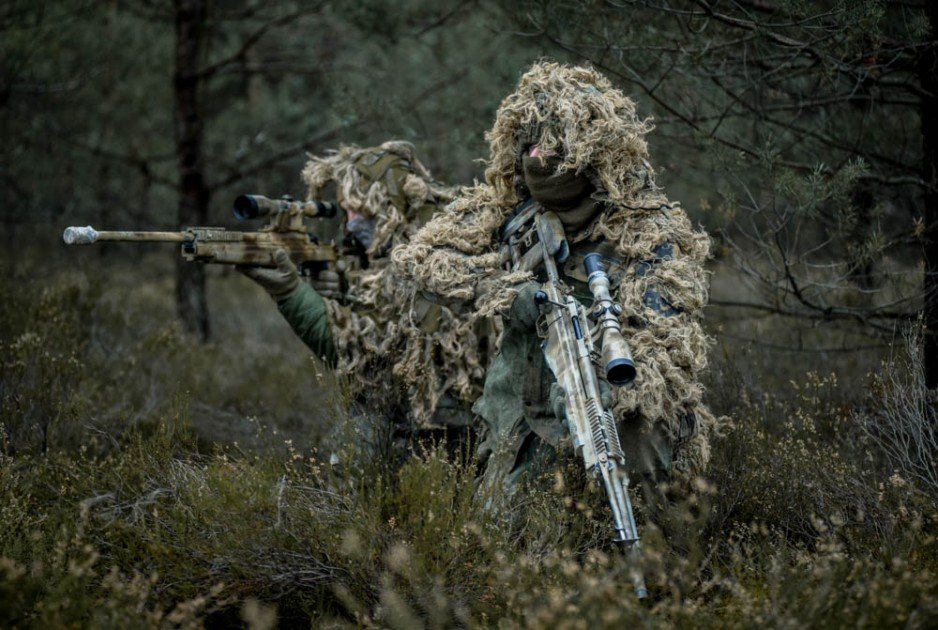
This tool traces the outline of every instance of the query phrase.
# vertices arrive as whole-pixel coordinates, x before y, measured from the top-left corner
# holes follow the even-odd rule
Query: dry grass
[[[223,342],[196,347],[170,323],[167,285],[151,269],[135,284],[130,273],[113,273],[111,286],[99,286],[79,270],[28,286],[15,277],[1,288],[9,298],[0,308],[2,442],[0,469],[0,625],[126,627],[229,625],[432,627],[485,625],[502,627],[671,626],[711,627],[796,626],[930,627],[938,621],[938,494],[922,467],[935,460],[914,353],[885,367],[862,396],[824,373],[790,370],[792,382],[768,392],[735,372],[729,353],[712,387],[713,405],[732,412],[736,428],[715,443],[710,476],[674,493],[674,501],[643,527],[651,602],[640,606],[630,595],[628,562],[607,543],[600,497],[587,491],[573,471],[494,517],[479,509],[471,458],[427,445],[408,458],[351,459],[335,470],[315,448],[323,434],[319,423],[336,417],[316,378],[316,369],[276,320],[276,312],[237,279],[218,280],[212,300],[238,316],[215,326]]]

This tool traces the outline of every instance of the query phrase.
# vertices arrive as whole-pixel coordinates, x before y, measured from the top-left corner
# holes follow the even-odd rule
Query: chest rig
[[[593,300],[588,285],[588,276],[585,270],[585,260],[588,255],[595,253],[600,255],[602,263],[608,274],[610,291],[615,292],[625,275],[626,267],[616,253],[613,245],[607,242],[591,240],[594,228],[602,213],[597,216],[589,225],[573,234],[568,235],[559,221],[553,222],[550,227],[549,239],[545,244],[539,239],[536,227],[536,217],[544,210],[532,197],[518,205],[502,226],[500,234],[501,240],[500,261],[506,270],[522,270],[534,273],[540,282],[545,280],[545,273],[541,267],[544,247],[555,258],[562,279],[571,289],[575,297],[588,306]]]

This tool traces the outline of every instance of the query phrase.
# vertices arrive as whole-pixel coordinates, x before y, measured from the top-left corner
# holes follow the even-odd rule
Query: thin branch
[[[781,306],[756,302],[751,302],[735,300],[710,299],[708,304],[712,306],[731,308],[740,308],[760,311],[780,316],[821,321],[848,320],[857,320],[858,316],[853,314],[841,312],[819,313],[809,313],[782,308]],[[886,312],[878,313],[874,312],[865,316],[861,321],[865,322],[871,319],[876,319],[910,321],[918,317],[920,311],[912,311],[908,312]]]
[[[354,123],[342,124],[302,142],[283,149],[259,161],[238,170],[231,172],[220,180],[207,186],[212,193],[232,185],[246,178],[273,167],[300,154],[314,150],[317,146],[334,138],[360,124],[360,121]]]
[[[111,150],[101,146],[88,145],[84,143],[67,137],[63,135],[55,135],[56,142],[67,145],[85,152],[92,156],[102,158],[106,160],[123,164],[137,171],[149,182],[175,189],[177,185],[176,180],[160,175],[153,170],[152,162],[161,161],[159,157],[143,157],[130,154],[126,154]],[[54,145],[50,142],[30,140],[30,143],[42,146],[51,149]]]
[[[412,37],[419,38],[431,31],[443,26],[451,19],[462,11],[470,11],[478,4],[479,0],[457,0],[449,11],[444,12],[435,20],[414,33]]]
[[[791,353],[821,354],[824,353],[853,353],[866,350],[880,350],[891,347],[890,344],[884,343],[852,346],[834,347],[816,347],[818,346],[805,347],[803,342],[796,346],[772,343],[768,342],[761,338],[752,338],[741,335],[737,335],[731,332],[723,331],[720,336],[771,350],[782,352]]]
[[[313,5],[299,9],[270,20],[261,26],[248,36],[234,53],[196,72],[195,77],[202,80],[211,78],[229,66],[242,63],[251,49],[258,44],[265,35],[274,29],[286,26],[302,16],[318,13],[329,0],[322,0]]]

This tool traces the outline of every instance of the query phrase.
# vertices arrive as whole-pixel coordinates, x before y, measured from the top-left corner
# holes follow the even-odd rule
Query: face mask
[[[566,227],[577,228],[583,225],[597,213],[600,203],[590,197],[594,189],[585,173],[577,173],[571,170],[557,174],[557,168],[563,160],[559,156],[539,157],[523,156],[522,163],[525,183],[533,198],[541,204],[545,209],[556,213]]]
[[[376,224],[375,220],[360,215],[347,220],[346,227],[347,232],[356,238],[366,250],[370,249],[374,239]]]

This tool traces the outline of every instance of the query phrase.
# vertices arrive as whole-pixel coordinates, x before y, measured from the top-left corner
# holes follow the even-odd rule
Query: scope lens
[[[588,276],[598,271],[603,272],[605,271],[601,254],[594,252],[593,253],[587,254],[584,259],[584,266]]]
[[[630,384],[635,379],[637,372],[633,362],[625,358],[619,358],[611,361],[607,364],[605,369],[607,380],[612,384],[618,386],[622,386]]]
[[[250,195],[240,195],[234,200],[233,211],[236,217],[243,220],[256,218],[260,215],[260,210],[256,200]]]

